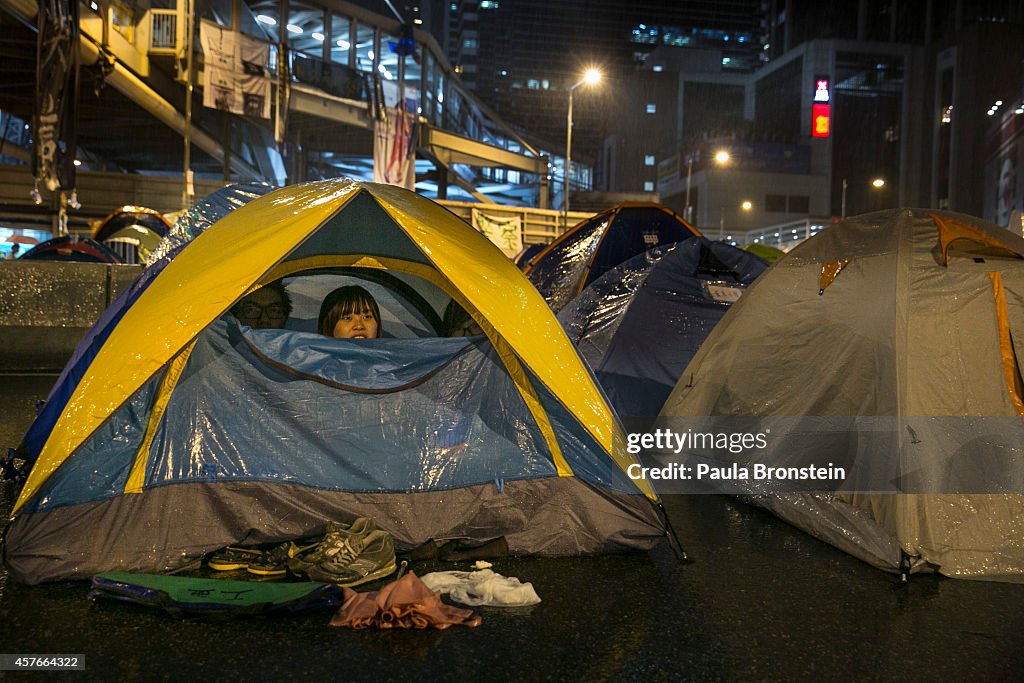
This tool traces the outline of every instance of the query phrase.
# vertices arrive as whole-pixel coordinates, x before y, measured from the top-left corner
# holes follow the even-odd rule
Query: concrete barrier
[[[57,372],[63,368],[81,338],[118,294],[126,288],[142,271],[142,266],[114,265],[49,261],[0,261],[0,350],[0,373]]]

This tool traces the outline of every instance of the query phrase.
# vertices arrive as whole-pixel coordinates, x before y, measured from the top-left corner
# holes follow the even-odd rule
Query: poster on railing
[[[270,95],[270,81],[266,66],[268,58],[268,44],[240,34],[207,20],[202,20],[200,28],[200,39],[204,57],[204,106],[241,115],[245,115],[269,119],[271,110]]]
[[[374,134],[374,182],[392,184],[413,190],[415,185],[415,137],[416,115],[404,109],[381,107],[381,114],[375,119]]]
[[[499,216],[489,215],[475,208],[472,211],[472,226],[483,234],[502,250],[504,254],[510,258],[515,257],[523,249],[522,232],[522,222],[520,216]]]

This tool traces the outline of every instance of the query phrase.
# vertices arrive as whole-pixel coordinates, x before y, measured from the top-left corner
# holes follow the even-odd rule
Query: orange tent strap
[[[975,227],[948,217],[941,217],[935,214],[930,214],[931,218],[936,225],[939,236],[942,264],[948,266],[948,251],[951,244],[958,240],[967,240],[982,245],[994,248],[1007,255],[1020,257],[1024,256],[1001,240]]]
[[[1005,294],[1000,272],[988,272],[989,277],[992,282],[998,323],[1000,354],[1007,387],[1013,404],[1019,415],[1024,417],[1024,386],[1013,348],[1009,325]]]
[[[824,291],[835,279],[845,266],[849,264],[852,259],[843,259],[841,260],[822,263],[819,281],[819,295],[823,295]]]

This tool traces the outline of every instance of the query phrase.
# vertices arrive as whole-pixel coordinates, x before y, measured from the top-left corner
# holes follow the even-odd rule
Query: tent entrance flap
[[[282,263],[264,278],[267,282],[309,270],[337,267],[354,267],[397,271],[417,276],[441,288],[474,317],[494,346],[534,418],[541,427],[549,449],[553,455],[560,476],[573,476],[572,470],[562,456],[560,447],[549,424],[548,419],[536,396],[536,392],[515,354],[489,323],[476,310],[470,301],[445,277],[433,267],[417,262],[403,259],[354,254],[323,254]]]
[[[1010,246],[1006,242],[975,227],[948,217],[944,218],[932,213],[931,217],[937,228],[939,235],[940,257],[943,265],[948,265],[949,253],[951,247],[955,242],[962,241],[975,244],[978,253],[988,253],[996,256],[1024,258],[1024,254]]]

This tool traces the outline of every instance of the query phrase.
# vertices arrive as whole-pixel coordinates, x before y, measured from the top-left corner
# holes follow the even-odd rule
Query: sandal
[[[217,571],[230,571],[247,568],[253,562],[259,560],[265,551],[255,548],[251,548],[228,546],[212,554],[207,561],[208,568]]]

